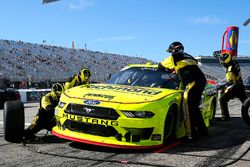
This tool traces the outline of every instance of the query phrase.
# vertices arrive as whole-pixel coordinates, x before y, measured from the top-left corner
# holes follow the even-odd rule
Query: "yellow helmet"
[[[232,60],[232,56],[227,52],[226,52],[222,54],[220,58],[220,62],[223,66],[227,66],[231,61]]]
[[[91,76],[91,72],[90,71],[88,68],[83,68],[80,73],[79,75],[83,83],[84,81],[85,83],[88,82]]]

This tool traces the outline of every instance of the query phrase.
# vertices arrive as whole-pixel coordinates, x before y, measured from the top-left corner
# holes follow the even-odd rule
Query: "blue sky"
[[[71,47],[72,40],[74,40],[76,48],[85,48],[85,43],[88,49],[105,52],[122,54],[123,55],[143,57],[156,61],[160,61],[169,55],[166,50],[171,42],[178,41],[184,43],[185,51],[195,56],[202,55],[212,55],[212,51],[221,49],[221,45],[222,35],[228,26],[234,25],[240,27],[239,38],[238,55],[250,56],[250,24],[247,26],[243,26],[243,22],[250,17],[250,0],[143,0],[61,0],[50,4],[42,5],[42,0],[17,0],[5,1],[0,2],[0,18],[1,22],[0,31],[0,39],[19,40],[34,43],[42,43],[43,39],[48,44],[67,47]]]

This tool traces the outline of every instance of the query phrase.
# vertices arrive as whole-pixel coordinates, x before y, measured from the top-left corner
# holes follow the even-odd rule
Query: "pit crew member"
[[[91,73],[89,69],[85,68],[84,68],[79,72],[80,73],[69,78],[67,82],[66,82],[64,86],[65,90],[69,89],[73,87],[85,84],[89,84],[89,80],[91,76]]]
[[[219,99],[220,103],[222,116],[222,121],[230,121],[230,116],[228,108],[228,102],[235,97],[239,98],[242,104],[247,98],[242,78],[241,73],[240,67],[238,62],[234,59],[232,57],[229,53],[226,52],[219,56],[220,64],[222,64],[226,69],[226,74],[225,83],[220,85],[220,88],[222,88],[220,100]]]
[[[62,85],[58,83],[57,83],[52,86],[51,92],[48,93],[42,97],[40,103],[40,107],[37,114],[31,124],[24,132],[24,139],[27,140],[32,141],[30,140],[35,140],[38,138],[34,135],[37,133],[41,130],[44,129],[48,129],[46,130],[51,131],[53,126],[55,126],[54,110],[55,108],[58,104],[61,93],[65,90],[64,89]]]
[[[198,62],[195,58],[188,54],[184,52],[184,46],[179,42],[173,42],[168,48],[167,52],[171,53],[171,55],[158,64],[160,69],[165,69],[171,72],[176,72],[178,76],[183,84],[183,88],[185,89],[184,94],[184,99],[186,99],[187,109],[186,116],[190,118],[186,119],[186,126],[189,138],[189,139],[193,139],[199,135],[207,135],[208,131],[204,122],[201,111],[200,112],[199,106],[201,99],[202,93],[205,87],[206,83],[206,78],[205,76],[198,66]]]

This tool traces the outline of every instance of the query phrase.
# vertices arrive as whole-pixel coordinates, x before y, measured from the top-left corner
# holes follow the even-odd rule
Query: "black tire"
[[[241,111],[242,117],[242,118],[247,125],[250,126],[250,108],[249,110],[250,104],[250,98],[247,98],[243,104],[242,105]]]
[[[175,139],[176,139],[176,131],[177,115],[178,110],[177,106],[171,106],[167,114],[164,125],[164,129],[163,144],[165,145],[171,142]]]
[[[4,119],[4,139],[9,142],[15,143],[19,143],[22,142],[23,135],[24,131],[24,108],[23,103],[18,100],[14,101],[8,101],[4,103],[4,111],[3,115]]]

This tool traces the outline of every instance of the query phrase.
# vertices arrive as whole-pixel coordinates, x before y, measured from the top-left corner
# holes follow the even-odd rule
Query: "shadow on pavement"
[[[48,144],[53,143],[55,144],[66,143],[65,150],[69,147],[81,150],[95,151],[99,152],[120,153],[122,154],[137,153],[141,154],[146,153],[155,153],[153,152],[162,153],[185,153],[199,151],[222,150],[226,150],[234,148],[239,148],[242,144],[250,139],[250,134],[249,132],[250,128],[244,123],[242,119],[238,117],[231,118],[231,121],[226,122],[220,121],[215,121],[212,127],[209,128],[209,136],[199,137],[192,141],[188,141],[183,139],[181,143],[176,146],[168,148],[164,145],[162,148],[152,149],[128,149],[112,148],[100,146],[91,145],[82,143],[69,141],[70,140],[61,139],[57,137],[50,134],[41,138],[39,141],[27,143],[28,144]],[[160,149],[162,151],[156,151]]]
[[[209,128],[209,134],[208,136],[198,137],[195,140],[191,141],[184,141],[183,144],[176,147],[172,149],[165,151],[168,153],[181,153],[207,151],[213,150],[216,151],[235,149],[240,148],[245,142],[250,140],[250,127],[245,124],[242,119],[243,118],[236,117],[235,118],[231,118],[231,121],[215,121],[212,127]]]
[[[125,153],[123,154],[130,153],[152,153],[153,150],[156,150],[154,149],[140,149],[142,150],[136,149],[126,149],[116,148],[112,148],[100,146],[91,145],[77,142],[73,142],[69,144],[70,147],[78,149],[85,150],[101,152],[118,153]]]
[[[53,135],[49,135],[41,136],[41,135],[38,137],[40,138],[35,141],[27,142],[23,142],[26,144],[58,144],[56,143],[60,144],[63,143],[70,142],[70,141],[63,139],[57,137]]]

